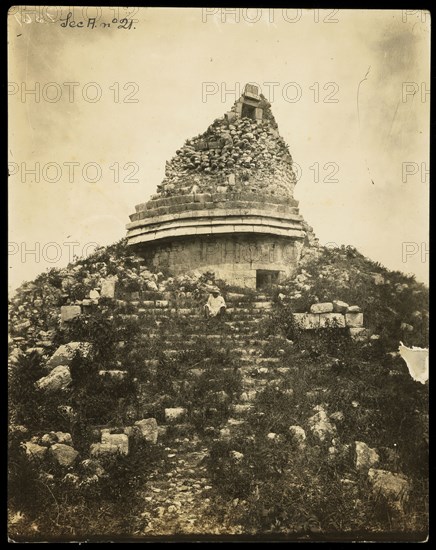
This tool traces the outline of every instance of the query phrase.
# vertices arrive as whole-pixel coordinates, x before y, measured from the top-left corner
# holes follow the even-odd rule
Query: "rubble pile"
[[[201,299],[211,284],[216,284],[213,273],[195,273],[169,277],[161,272],[154,273],[145,264],[144,260],[130,254],[126,248],[126,244],[123,240],[112,247],[98,249],[90,256],[64,268],[51,270],[42,274],[33,283],[24,283],[9,301],[10,345],[9,361],[12,366],[21,352],[30,353],[34,351],[43,357],[47,356],[53,351],[53,340],[63,321],[69,320],[82,312],[88,312],[104,298],[143,297],[168,300],[192,296]],[[62,357],[63,361],[49,364],[52,368],[61,364],[65,364],[64,355],[68,355],[69,350],[65,349]],[[74,342],[65,347],[74,347]]]
[[[296,179],[292,166],[292,159],[285,141],[279,134],[268,103],[264,101],[264,115],[262,120],[253,120],[247,117],[240,118],[225,116],[215,120],[204,133],[187,141],[166,164],[165,177],[153,198],[156,199],[192,193],[239,192],[244,190],[287,197],[292,197]]]

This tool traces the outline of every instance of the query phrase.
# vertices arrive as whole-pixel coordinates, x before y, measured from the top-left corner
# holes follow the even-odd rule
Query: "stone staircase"
[[[205,339],[220,343],[223,348],[230,350],[238,365],[238,370],[241,375],[243,391],[238,402],[233,404],[232,413],[233,420],[244,418],[250,409],[258,391],[265,387],[269,381],[279,378],[288,372],[289,368],[280,367],[281,358],[268,356],[264,349],[268,341],[260,337],[259,324],[271,310],[272,304],[270,297],[260,292],[249,300],[246,294],[229,294],[226,298],[227,309],[224,319],[212,319],[208,321],[204,318],[201,306],[183,303],[177,308],[171,300],[137,300],[128,302],[135,307],[135,312],[125,316],[145,316],[154,320],[154,326],[147,330],[145,337],[149,339],[158,338],[164,341],[164,355],[169,358],[176,357],[182,352],[194,351],[196,343],[199,339]],[[182,331],[174,332],[166,326],[174,319],[186,319],[186,324]],[[159,362],[155,359],[147,359],[145,365],[157,368]],[[203,368],[197,369],[203,372],[207,362],[205,358]],[[234,370],[223,367],[224,371]]]
[[[242,392],[230,406],[230,415],[214,436],[225,440],[244,422],[252,409],[257,394],[271,381],[276,381],[290,369],[280,367],[280,358],[268,356],[265,352],[266,340],[261,338],[260,323],[270,312],[273,305],[269,296],[259,293],[254,296],[230,293],[226,297],[227,310],[224,318],[206,320],[200,306],[188,301],[176,304],[171,300],[135,300],[129,302],[135,311],[125,316],[147,317],[149,327],[151,318],[153,322],[143,337],[150,342],[155,338],[164,343],[163,356],[176,359],[180,353],[195,350],[196,342],[207,340],[218,344],[224,349],[228,349],[241,376]],[[186,424],[170,423],[163,431],[167,454],[170,470],[165,474],[158,470],[152,475],[143,492],[144,510],[138,519],[137,533],[158,535],[181,533],[220,533],[220,522],[207,520],[213,516],[213,510],[209,510],[208,494],[213,488],[202,460],[208,456],[207,447],[201,437],[191,432],[185,433]],[[208,362],[206,357],[201,365],[195,368],[197,376],[206,371]],[[145,360],[145,366],[158,368],[159,360],[151,358]],[[175,320],[183,322],[183,330],[174,331],[171,323]],[[235,367],[223,367],[223,371],[233,371]]]

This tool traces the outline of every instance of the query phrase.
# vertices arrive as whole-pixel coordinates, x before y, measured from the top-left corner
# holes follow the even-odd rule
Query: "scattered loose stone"
[[[363,470],[368,469],[376,465],[379,461],[379,455],[376,450],[371,448],[363,442],[355,441],[356,459],[355,465],[357,470]]]

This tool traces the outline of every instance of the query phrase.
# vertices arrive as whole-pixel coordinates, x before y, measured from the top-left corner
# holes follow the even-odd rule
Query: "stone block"
[[[355,327],[357,328],[350,327],[349,330],[352,340],[359,342],[367,341],[370,335],[368,330],[362,327]]]
[[[367,470],[378,463],[379,459],[379,456],[376,450],[371,448],[363,442],[355,441],[356,459],[355,464],[357,470]]]
[[[289,428],[289,432],[291,433],[293,438],[301,449],[305,446],[306,435],[305,430],[301,427],[297,425],[291,425]]]
[[[403,512],[403,506],[408,498],[410,490],[410,483],[404,475],[396,474],[386,470],[376,469],[371,468],[368,472],[368,478],[373,490],[374,495],[378,496],[381,494],[393,508],[400,512]]]
[[[295,322],[298,328],[305,330],[319,328],[320,324],[320,317],[318,314],[304,313],[294,313],[293,316]]]
[[[81,462],[81,466],[88,474],[95,475],[99,477],[103,476],[105,473],[105,471],[101,464],[98,460],[92,459],[87,459]]]
[[[158,435],[158,426],[157,422],[155,418],[148,418],[137,421],[134,425],[138,427],[141,431],[142,436],[145,440],[155,444],[157,443]]]
[[[73,319],[81,314],[81,307],[77,305],[63,305],[65,306],[61,306],[61,322],[65,322],[69,321]]]
[[[177,407],[175,408],[166,408],[165,411],[165,420],[168,422],[174,422],[178,421],[183,418],[186,414],[186,409],[181,407]]]
[[[128,436],[125,434],[112,434],[102,430],[101,443],[91,445],[91,456],[97,456],[100,454],[113,454],[118,452],[122,454],[127,455],[129,451]]]
[[[253,408],[253,405],[248,403],[243,403],[245,404],[234,404],[231,408],[233,412],[233,413],[241,415],[249,413]]]
[[[333,303],[329,302],[325,302],[327,303],[320,303],[312,304],[310,308],[310,313],[318,314],[323,313],[329,313],[333,312]]]
[[[350,305],[340,300],[336,300],[334,301],[333,302],[333,311],[339,313],[346,313],[348,310],[349,306]]]
[[[343,314],[339,313],[324,313],[319,315],[320,321],[320,328],[345,328],[345,318]]]
[[[95,443],[90,446],[90,457],[98,457],[108,455],[114,455],[120,452],[118,446],[107,443]]]
[[[67,467],[71,466],[75,461],[79,454],[74,448],[68,445],[59,443],[51,446],[49,452],[51,456],[58,464],[62,466]]]
[[[350,327],[362,327],[363,325],[363,313],[346,313],[345,316],[345,321],[347,326]]]
[[[68,366],[59,365],[52,370],[47,376],[43,377],[36,382],[35,385],[38,389],[47,392],[53,392],[58,391],[65,390],[72,381],[70,371]]]
[[[321,408],[316,414],[308,419],[308,423],[313,434],[321,441],[325,441],[327,437],[331,437],[335,435],[336,431],[336,427],[332,424],[330,422],[325,411]]]
[[[120,381],[125,379],[127,375],[127,371],[119,370],[100,370],[99,372],[99,376],[104,377],[109,380],[114,381]]]
[[[24,443],[25,451],[30,460],[43,460],[45,457],[47,451],[47,447],[39,445],[35,443],[29,441]]]
[[[112,298],[112,300],[115,296],[115,292],[116,282],[115,278],[110,278],[106,279],[101,280],[101,292],[100,294],[102,298]]]
[[[83,358],[88,357],[88,356],[92,350],[92,344],[88,342],[72,342],[59,346],[59,347],[48,361],[46,365],[46,370],[51,370],[57,366],[62,365],[69,366],[76,352]]]
[[[72,446],[72,438],[70,433],[62,432],[52,432],[42,435],[41,441],[43,444],[50,445],[57,443],[65,444]]]
[[[359,313],[361,312],[361,308],[360,307],[356,305],[352,305],[347,308],[347,313]]]

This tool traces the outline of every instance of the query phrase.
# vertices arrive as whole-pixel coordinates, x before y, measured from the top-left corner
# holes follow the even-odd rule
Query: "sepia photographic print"
[[[12,6],[8,12],[8,526],[8,542],[341,541],[428,541],[428,324],[430,71],[430,11],[422,10],[28,6]]]

